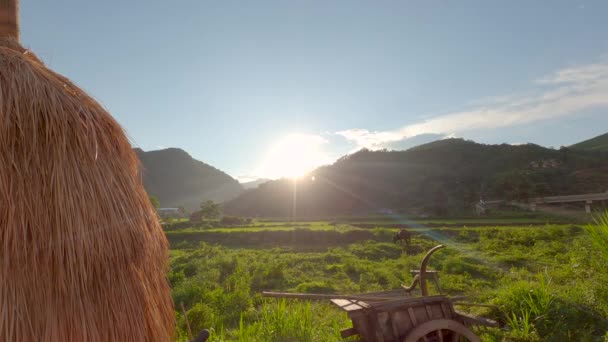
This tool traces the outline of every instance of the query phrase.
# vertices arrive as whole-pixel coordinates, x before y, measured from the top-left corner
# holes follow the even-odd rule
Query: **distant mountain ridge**
[[[342,214],[361,213],[386,209],[407,210],[437,214],[471,210],[472,204],[482,199],[523,199],[536,196],[604,191],[608,188],[608,153],[567,148],[556,150],[533,144],[517,145],[487,145],[461,139],[445,139],[417,146],[404,151],[375,151],[363,150],[343,157],[332,165],[319,168],[311,173],[316,179],[303,178],[297,182],[297,215],[301,217],[308,216],[330,216]],[[237,198],[226,203],[224,207],[226,213],[238,215],[256,216],[286,217],[293,215],[294,181],[283,179],[265,183],[257,188],[244,192]]]
[[[135,151],[143,165],[143,179],[145,188],[148,193],[158,198],[162,207],[174,207],[183,206],[190,209],[198,208],[202,201],[209,200],[220,202],[235,198],[244,190],[237,180],[220,170],[193,158],[186,152],[178,148],[171,148],[146,152],[136,147]]]
[[[249,189],[253,189],[258,187],[260,185],[269,181],[270,181],[270,179],[262,178],[261,179],[257,179],[252,181],[245,182],[241,182],[241,184],[245,190]]]
[[[570,146],[571,149],[581,150],[598,151],[608,151],[608,133],[606,133],[595,137],[578,143]]]

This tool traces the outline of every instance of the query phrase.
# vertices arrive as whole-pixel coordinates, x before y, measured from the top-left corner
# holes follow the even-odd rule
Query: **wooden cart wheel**
[[[426,322],[416,327],[404,338],[402,342],[459,342],[463,341],[476,342],[481,342],[480,338],[476,335],[464,325],[456,321],[448,319],[438,319]]]

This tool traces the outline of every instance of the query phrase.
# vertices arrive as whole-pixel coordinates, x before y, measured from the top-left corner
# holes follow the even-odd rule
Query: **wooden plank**
[[[465,325],[481,325],[491,327],[498,327],[499,325],[496,321],[489,319],[481,317],[474,316],[470,314],[465,313],[456,311],[455,315],[462,320]]]
[[[393,337],[394,340],[398,339],[399,335],[399,331],[397,323],[399,323],[397,319],[395,319],[395,317],[393,313],[392,313],[390,314],[389,315],[389,319],[391,326]]]
[[[407,310],[399,310],[401,311],[392,312],[393,319],[395,327],[397,331],[396,333],[398,338],[403,338],[409,330],[410,330],[414,327],[413,323],[410,318]]]
[[[378,314],[376,310],[369,310],[367,313],[368,316],[369,328],[370,335],[368,339],[371,340],[368,342],[382,342],[384,341],[384,337],[382,334],[382,330],[380,326],[379,327],[379,323],[377,315]]]
[[[412,323],[413,328],[414,327],[418,325],[417,321],[416,316],[412,308],[410,306],[407,311],[409,315],[410,319]]]
[[[348,312],[348,315],[351,320],[353,324],[353,328],[356,329],[359,335],[362,336],[363,340],[367,339],[370,334],[369,328],[370,330],[369,318],[367,315],[367,310],[361,310],[355,311]]]
[[[446,303],[441,303],[441,309],[443,314],[443,318],[452,318],[450,317],[453,315],[449,314],[449,311],[446,309],[445,304]]]
[[[427,304],[426,303],[425,308],[428,316],[428,320],[432,320],[433,318],[432,309],[431,311],[431,306]]]
[[[342,330],[340,333],[342,338],[346,338],[357,335],[359,334],[357,330],[354,328],[349,328]]]
[[[413,326],[417,326],[418,325],[416,316],[413,310],[413,308],[409,307],[407,310],[408,313],[411,321],[412,321]]]
[[[475,303],[463,302],[453,301],[452,303],[453,305],[470,306],[484,307],[493,308],[498,308],[498,306],[497,305],[489,304],[481,304]]]
[[[358,296],[373,297],[388,297],[397,299],[400,298],[410,297],[407,292],[403,289],[392,289],[394,290],[381,291],[373,292],[369,292],[358,294],[356,295]]]
[[[416,297],[406,298],[395,300],[389,301],[375,302],[369,303],[371,307],[376,308],[374,309],[385,311],[390,310],[396,308],[405,308],[413,306],[423,305],[427,303],[432,303],[449,302],[449,298],[444,296],[428,296],[426,297]]]
[[[306,300],[318,300],[345,299],[365,301],[391,301],[397,299],[394,297],[389,297],[354,295],[325,294],[314,294],[296,293],[274,292],[266,292],[262,292],[262,297],[289,298],[299,299]]]
[[[348,312],[353,311],[370,308],[369,304],[365,302],[356,300],[340,299],[331,299],[331,302],[343,310]]]

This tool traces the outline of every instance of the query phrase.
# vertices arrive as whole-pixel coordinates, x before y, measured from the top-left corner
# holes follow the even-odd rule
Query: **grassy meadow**
[[[553,224],[546,216],[476,220],[468,218],[449,220],[427,220],[409,224],[414,234],[410,248],[392,242],[392,236],[397,229],[392,221],[375,218],[335,222],[314,221],[288,222],[258,220],[249,225],[234,227],[189,227],[166,230],[171,246],[171,266],[169,275],[177,310],[179,341],[188,340],[188,330],[181,305],[185,308],[193,334],[204,328],[211,328],[213,341],[341,341],[340,330],[352,327],[347,315],[327,301],[305,301],[264,298],[259,294],[265,290],[316,293],[352,294],[393,289],[412,282],[409,269],[417,269],[425,252],[439,243],[447,246],[431,257],[430,268],[440,271],[440,286],[443,294],[468,296],[475,303],[495,304],[496,308],[456,307],[503,323],[503,328],[477,328],[476,332],[486,341],[608,341],[608,272],[600,245],[594,244],[585,224],[559,222]],[[432,294],[439,291],[430,283]]]

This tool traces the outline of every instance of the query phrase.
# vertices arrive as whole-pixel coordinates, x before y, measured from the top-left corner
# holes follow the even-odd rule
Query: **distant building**
[[[479,216],[485,215],[487,211],[487,208],[485,202],[481,199],[475,206],[476,214]]]
[[[537,169],[540,168],[546,169],[549,168],[555,168],[559,167],[561,163],[558,160],[554,159],[542,159],[544,160],[533,161],[529,163],[530,167]]]

